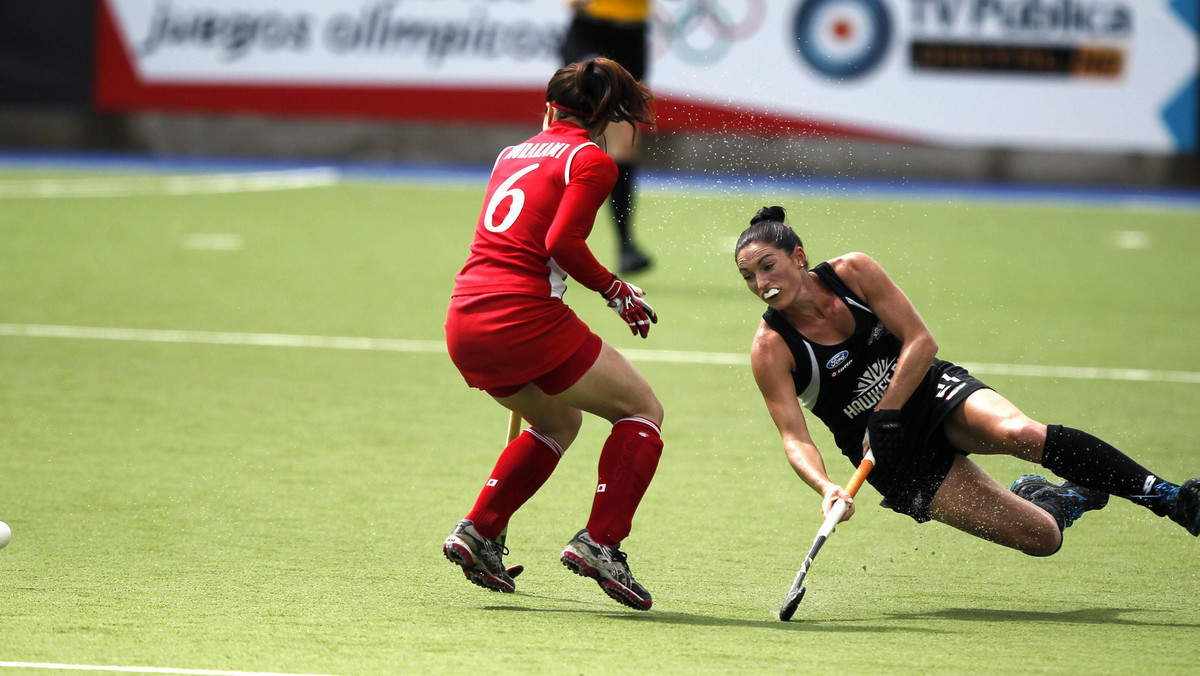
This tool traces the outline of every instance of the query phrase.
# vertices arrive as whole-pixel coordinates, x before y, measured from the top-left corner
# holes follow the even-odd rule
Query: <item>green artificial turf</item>
[[[0,518],[13,527],[13,542],[0,553],[0,662],[333,674],[448,673],[791,673],[916,674],[1007,673],[1193,673],[1200,653],[1200,540],[1120,499],[1070,528],[1060,554],[1039,560],[884,510],[869,486],[860,495],[858,514],[832,537],[809,574],[807,595],[792,623],[774,617],[820,522],[818,498],[790,471],[746,365],[697,363],[696,352],[744,357],[763,305],[745,290],[732,261],[732,242],[759,206],[783,203],[815,262],[855,249],[873,254],[907,292],[939,341],[942,357],[963,363],[1200,372],[1199,220],[1195,211],[887,198],[814,198],[793,192],[643,190],[637,229],[657,266],[637,279],[662,318],[645,341],[632,338],[596,295],[574,284],[566,299],[603,337],[633,356],[666,407],[664,456],[625,544],[633,571],[655,597],[651,612],[628,611],[557,562],[561,547],[587,519],[605,425],[590,417],[552,479],[511,521],[508,563],[526,566],[513,596],[472,587],[440,553],[441,541],[472,504],[500,449],[507,414],[488,397],[467,387],[440,350],[445,305],[480,207],[482,188],[344,182],[314,189],[208,195],[0,199]],[[1039,421],[1079,426],[1109,440],[1170,480],[1200,474],[1191,425],[1200,396],[1200,383],[1008,376],[978,375]],[[409,348],[339,349],[121,339],[18,335],[34,325],[413,340]],[[981,458],[979,462],[1005,485],[1029,467],[1011,458]],[[852,469],[814,421],[831,476],[848,478]],[[600,259],[611,263],[615,246],[606,213],[591,240]],[[197,234],[235,236],[230,250],[189,249]],[[0,183],[43,177],[8,171]],[[46,672],[8,665],[0,673]]]

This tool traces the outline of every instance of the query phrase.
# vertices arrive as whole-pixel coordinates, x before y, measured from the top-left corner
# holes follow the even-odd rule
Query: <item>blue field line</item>
[[[808,177],[790,173],[764,174],[721,172],[682,172],[644,168],[639,171],[640,188],[648,193],[655,192],[734,196],[751,194],[784,193],[823,198],[890,199],[955,202],[960,201],[1110,207],[1149,210],[1200,210],[1200,188],[1047,185],[912,179],[845,178]],[[343,181],[351,181],[479,187],[486,182],[491,166],[404,162],[378,163],[310,160],[281,160],[160,156],[108,153],[0,151],[0,170],[18,170],[153,173],[204,173],[282,171],[319,167],[335,169]]]

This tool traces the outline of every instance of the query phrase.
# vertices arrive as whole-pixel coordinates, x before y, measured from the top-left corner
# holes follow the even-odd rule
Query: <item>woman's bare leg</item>
[[[970,534],[1036,556],[1047,556],[1056,552],[1062,544],[1062,534],[1054,518],[1047,512],[1032,503],[1017,496],[997,482],[975,463],[963,455],[957,455],[950,471],[932,501],[930,513],[934,519]]]

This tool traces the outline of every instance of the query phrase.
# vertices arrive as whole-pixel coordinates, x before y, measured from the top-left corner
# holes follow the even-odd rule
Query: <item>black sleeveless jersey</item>
[[[768,326],[782,336],[793,355],[796,367],[792,375],[800,401],[828,427],[841,451],[856,465],[861,461],[862,443],[869,415],[884,394],[892,378],[903,342],[888,331],[870,308],[848,288],[828,263],[820,263],[812,272],[847,305],[855,321],[855,329],[846,340],[835,345],[824,345],[810,341],[789,324],[782,314],[771,308],[762,316]]]

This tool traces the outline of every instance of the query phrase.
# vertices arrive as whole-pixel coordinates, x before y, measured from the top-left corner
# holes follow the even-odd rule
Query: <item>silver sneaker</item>
[[[616,601],[636,610],[649,610],[652,604],[651,594],[634,579],[627,564],[627,555],[619,549],[619,545],[605,546],[595,542],[585,529],[578,532],[566,546],[561,555],[562,563],[578,575],[595,579],[604,592]]]
[[[475,529],[471,520],[461,520],[443,544],[443,552],[447,559],[461,567],[467,579],[475,584],[488,589],[505,593],[515,592],[515,583],[503,564],[502,557],[507,551],[503,544],[483,537]]]

